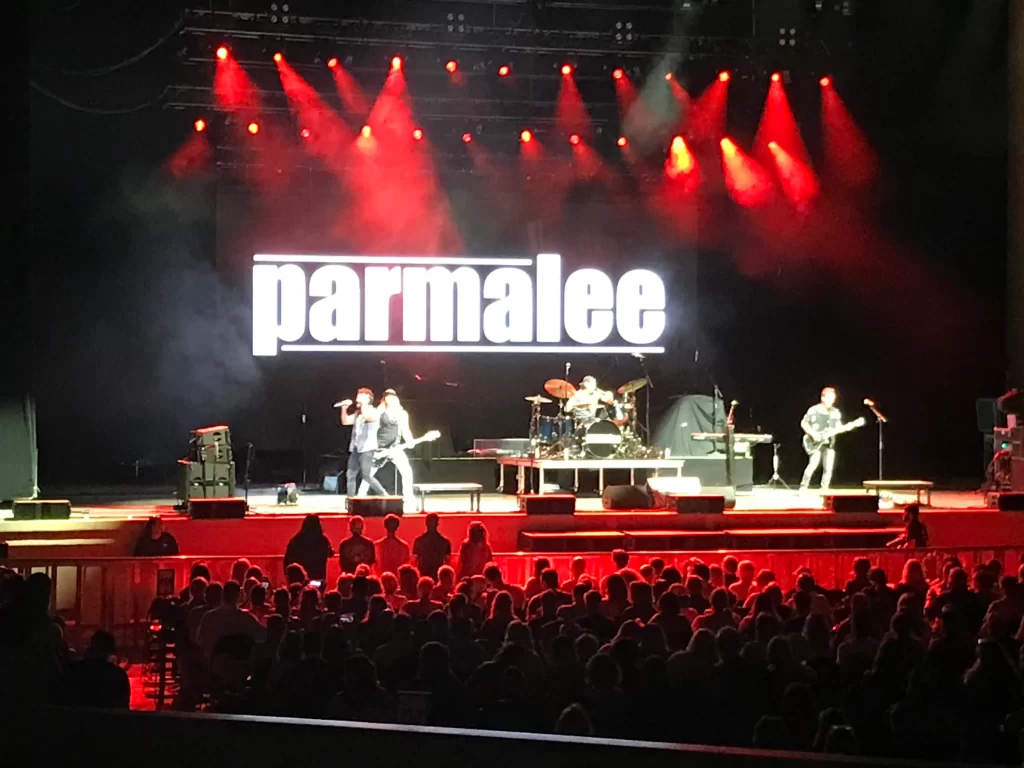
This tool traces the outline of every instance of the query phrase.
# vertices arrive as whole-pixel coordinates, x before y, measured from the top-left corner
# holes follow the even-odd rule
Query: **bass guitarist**
[[[828,386],[821,391],[820,402],[808,409],[800,423],[802,429],[806,435],[804,442],[808,455],[808,460],[800,485],[800,492],[807,491],[813,476],[820,466],[823,466],[821,481],[821,491],[829,490],[836,459],[835,434],[843,427],[841,412],[835,406],[837,398],[837,391],[834,387]]]

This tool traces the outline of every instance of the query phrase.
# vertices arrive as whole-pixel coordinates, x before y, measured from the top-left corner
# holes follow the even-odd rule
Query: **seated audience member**
[[[399,590],[402,596],[409,600],[414,600],[418,597],[417,589],[418,581],[420,577],[417,569],[410,565],[403,565],[398,569],[397,573],[399,584]]]
[[[297,563],[291,563],[285,567],[285,581],[289,588],[293,585],[297,584],[300,588],[304,586],[308,583],[309,579],[304,567]]]
[[[428,513],[425,517],[426,532],[415,539],[412,551],[419,573],[432,579],[437,579],[439,569],[443,566],[449,564],[452,552],[451,544],[449,540],[438,532],[439,516],[435,513]],[[410,599],[415,596],[406,594]]]
[[[443,603],[432,599],[434,584],[433,580],[427,576],[423,576],[418,581],[417,590],[418,596],[416,600],[407,602],[404,608],[405,612],[414,619],[424,619],[435,611],[441,611],[444,607]]]
[[[485,526],[480,521],[474,521],[469,524],[466,538],[461,545],[456,570],[458,580],[482,574],[486,565],[493,560],[492,552],[487,540],[487,532]]]
[[[604,604],[600,593],[595,590],[590,590],[585,596],[586,614],[576,622],[586,631],[603,643],[609,641],[615,633],[616,625],[614,621],[606,615]]]
[[[907,560],[904,566],[900,583],[896,586],[896,592],[900,596],[906,593],[914,593],[919,599],[923,607],[930,586],[925,576],[921,561],[912,558]]]
[[[114,636],[105,630],[97,630],[93,634],[88,647],[81,660],[72,662],[59,680],[56,700],[60,705],[109,709],[128,709],[130,702],[130,685],[127,673],[116,662],[116,646]]]
[[[554,610],[561,606],[571,604],[571,596],[559,590],[559,580],[557,570],[548,567],[541,575],[542,591],[530,600],[527,609],[527,615],[532,616],[540,610],[545,599],[550,600]]]
[[[266,617],[271,613],[271,608],[266,603],[266,589],[262,584],[258,584],[252,588],[250,595],[250,605],[249,610],[256,619],[265,624]]]
[[[653,567],[649,563],[641,566],[639,570],[640,578],[649,585],[653,586],[657,578]]]
[[[162,520],[159,516],[153,516],[148,519],[139,538],[134,546],[133,557],[162,557],[175,556],[179,554],[178,544],[174,536],[165,530]]]
[[[545,557],[535,557],[533,563],[533,568],[532,575],[527,581],[524,587],[525,596],[527,600],[531,599],[536,595],[540,593],[544,588],[541,581],[541,574],[550,567],[550,560]]]
[[[376,561],[376,555],[374,543],[363,535],[365,522],[362,516],[354,515],[349,519],[349,537],[343,540],[339,546],[339,562],[342,573],[350,573],[355,574],[360,565],[373,566]]]
[[[872,566],[870,560],[864,557],[860,557],[854,561],[852,578],[847,583],[845,587],[845,593],[849,596],[862,591],[871,586],[869,575]]]
[[[513,607],[515,611],[520,613],[523,611],[525,603],[525,592],[522,588],[505,582],[500,568],[496,564],[492,563],[485,568],[483,575],[486,581],[487,592],[492,596],[502,592],[507,592],[513,601]]]
[[[730,592],[734,595],[737,602],[740,606],[744,604],[750,592],[756,588],[754,581],[756,570],[754,563],[749,560],[743,560],[738,564],[737,571],[737,580],[729,586]]]
[[[445,565],[438,568],[434,591],[432,595],[433,599],[442,602],[447,602],[456,591],[455,574],[455,569],[449,565]],[[414,584],[414,596],[415,594],[415,582]]]
[[[704,597],[705,582],[700,576],[692,575],[686,580],[686,588],[689,600],[689,606],[699,615],[710,609],[710,602]]]
[[[223,593],[223,586],[215,582],[207,586],[205,594],[205,601],[201,604],[197,604],[190,609],[186,618],[186,627],[190,646],[199,648],[198,633],[201,622],[206,613],[221,606]]]
[[[197,640],[205,658],[210,659],[221,637],[241,635],[251,638],[254,643],[261,641],[265,635],[265,629],[251,613],[237,607],[241,591],[237,582],[229,581],[223,587],[222,598],[224,604],[210,610],[203,615],[198,627]]]
[[[729,590],[733,584],[739,581],[738,571],[739,565],[739,560],[734,556],[728,555],[723,558],[721,568],[722,566],[724,585]],[[751,577],[753,574],[753,570],[751,570]]]
[[[397,614],[409,600],[399,592],[399,584],[398,579],[393,572],[384,572],[381,577],[381,583],[383,591],[383,595],[389,608]]]
[[[288,542],[284,558],[285,566],[295,563],[303,567],[309,579],[325,582],[327,571],[327,563],[334,553],[329,540],[323,532],[321,521],[318,515],[310,514],[304,518],[299,531]]]
[[[928,529],[920,519],[920,508],[918,504],[911,504],[906,507],[903,519],[905,527],[904,532],[898,537],[887,543],[886,547],[897,548],[926,548],[928,544]]]
[[[586,576],[586,561],[582,556],[577,556],[572,559],[570,566],[570,578],[561,584],[561,590],[567,593],[571,593],[574,586],[582,580],[589,577]]]
[[[603,610],[605,615],[612,620],[619,620],[629,604],[628,597],[628,588],[625,579],[619,574],[613,574],[605,580],[605,591],[606,597],[603,602]]]
[[[281,616],[286,621],[290,619],[292,613],[290,592],[285,588],[277,588],[273,594],[273,612]]]
[[[694,620],[693,624],[694,630],[707,629],[714,633],[725,627],[737,627],[737,621],[729,606],[729,592],[723,587],[719,587],[712,592],[710,606],[706,611]]]
[[[239,558],[232,563],[230,580],[234,581],[241,586],[244,582],[246,573],[251,566],[250,561],[246,558]]]
[[[362,622],[368,610],[372,587],[371,582],[366,576],[356,576],[352,583],[350,596],[342,599],[340,610],[342,616],[351,616],[354,623]]]
[[[630,604],[623,613],[623,621],[638,620],[645,624],[653,617],[656,612],[653,599],[653,591],[651,585],[646,581],[635,581],[629,585],[629,596]]]
[[[375,542],[378,571],[397,573],[398,568],[410,562],[411,557],[410,546],[396,535],[401,522],[399,516],[390,513],[384,518],[385,536]]]

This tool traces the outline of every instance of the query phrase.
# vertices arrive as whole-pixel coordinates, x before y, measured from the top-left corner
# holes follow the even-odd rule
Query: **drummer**
[[[599,389],[595,377],[589,375],[584,377],[577,392],[569,398],[565,405],[565,411],[574,415],[577,425],[596,420],[598,416],[598,409],[601,404],[611,404],[614,399],[614,393],[605,390]]]

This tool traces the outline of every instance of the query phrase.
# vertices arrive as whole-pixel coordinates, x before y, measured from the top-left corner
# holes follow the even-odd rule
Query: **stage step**
[[[901,533],[901,527],[883,528],[814,528],[738,529],[714,531],[692,530],[584,531],[520,531],[518,535],[518,547],[520,551],[544,553],[559,552],[606,552],[617,548],[636,551],[658,552],[663,551],[764,550],[868,549],[881,547]]]

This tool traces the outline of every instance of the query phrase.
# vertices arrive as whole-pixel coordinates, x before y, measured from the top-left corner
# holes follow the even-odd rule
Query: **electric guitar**
[[[432,430],[410,442],[398,444],[385,449],[377,450],[374,455],[373,462],[374,469],[381,467],[400,453],[405,451],[421,443],[437,440],[441,435],[440,431],[436,430]]]
[[[804,434],[803,439],[803,447],[805,451],[809,456],[818,451],[821,447],[835,436],[841,434],[855,430],[865,425],[866,421],[862,416],[860,418],[834,428],[825,430],[819,434],[819,439],[815,440],[810,435]]]

